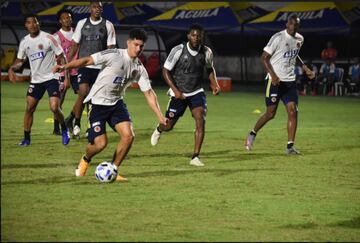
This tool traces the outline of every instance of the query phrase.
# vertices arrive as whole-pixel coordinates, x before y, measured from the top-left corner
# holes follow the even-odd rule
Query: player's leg
[[[64,88],[64,77],[60,77],[60,107],[62,111],[62,106],[65,99],[66,94],[67,90],[67,89]],[[61,135],[60,129],[60,125],[59,122],[55,116],[54,117],[54,127],[53,134],[57,135]]]
[[[81,127],[81,118],[84,107],[84,106],[83,102],[87,95],[89,91],[89,84],[87,83],[80,83],[79,86],[78,96],[73,107],[73,111],[75,120],[73,131],[73,135],[75,136],[79,136],[80,135]]]
[[[245,141],[245,147],[247,150],[251,150],[258,131],[269,121],[275,117],[279,101],[279,86],[281,85],[281,81],[280,84],[276,86],[272,84],[270,79],[269,78],[266,88],[265,102],[267,107],[266,110],[257,121],[253,129],[249,133]]]
[[[299,151],[296,150],[294,146],[296,132],[297,128],[298,110],[297,103],[298,105],[298,97],[295,86],[294,87],[294,82],[287,82],[286,85],[286,91],[283,93],[282,98],[283,103],[286,105],[286,108],[288,116],[287,126],[288,136],[288,141],[286,149],[286,154],[299,154]]]
[[[17,145],[22,146],[26,146],[30,145],[31,140],[30,136],[31,132],[31,128],[33,123],[33,114],[35,111],[38,104],[39,100],[34,97],[28,95],[26,99],[26,107],[24,117],[24,137],[22,141]]]
[[[171,131],[177,122],[179,118],[183,115],[187,107],[187,100],[183,100],[177,99],[174,97],[170,97],[170,98],[165,115],[168,119],[168,123],[166,125],[160,124],[156,127],[151,137],[151,145],[155,146],[158,142],[160,138],[162,132],[167,132]]]
[[[66,145],[70,142],[70,138],[69,131],[65,124],[64,117],[63,113],[60,107],[60,99],[59,82],[55,79],[54,79],[47,82],[47,90],[49,97],[50,110],[52,111],[56,120],[58,120],[61,127],[62,141],[63,144]]]

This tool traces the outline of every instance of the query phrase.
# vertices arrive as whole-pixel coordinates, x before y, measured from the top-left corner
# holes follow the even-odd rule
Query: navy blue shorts
[[[298,96],[297,92],[296,83],[295,81],[287,82],[282,82],[281,80],[279,86],[275,86],[271,83],[271,79],[268,79],[268,82],[266,88],[265,102],[267,106],[278,104],[279,100],[283,100],[281,101],[286,105],[290,102],[295,102],[296,106],[298,103]]]
[[[30,83],[27,92],[27,96],[30,96],[38,100],[40,100],[43,96],[46,90],[48,93],[49,97],[60,97],[59,85],[59,80],[55,79],[51,79],[51,80],[41,83],[38,84]]]
[[[186,97],[187,98],[183,100],[179,99],[174,98],[176,97],[171,97],[168,106],[166,113],[166,117],[170,119],[176,119],[182,116],[186,110],[187,107],[191,108],[189,109],[191,110],[197,107],[203,107],[206,112],[206,108],[207,110],[206,96],[204,92],[199,93],[192,96]]]
[[[97,78],[100,71],[100,69],[97,69],[84,67],[78,69],[78,84],[84,83],[88,83],[90,88],[91,87],[95,82]]]
[[[89,116],[90,128],[88,131],[88,139],[89,143],[93,144],[96,137],[106,133],[106,121],[114,131],[116,124],[127,121],[131,122],[131,118],[126,105],[123,100],[119,100],[115,105],[109,106],[91,104],[89,108]]]
[[[79,89],[78,79],[77,75],[70,75],[70,83],[72,88],[74,92],[74,94],[77,94]],[[60,82],[63,83],[64,81],[64,76],[60,77]]]

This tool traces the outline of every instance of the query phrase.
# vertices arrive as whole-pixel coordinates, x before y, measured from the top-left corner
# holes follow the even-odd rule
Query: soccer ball
[[[99,181],[103,183],[109,183],[113,182],[116,178],[118,173],[117,167],[113,163],[107,162],[101,162],[96,168],[95,172],[95,176],[97,179]]]

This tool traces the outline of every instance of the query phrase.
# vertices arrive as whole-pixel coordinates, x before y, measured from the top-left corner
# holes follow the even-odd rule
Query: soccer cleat
[[[116,181],[117,181],[121,182],[128,181],[128,179],[122,176],[118,175],[117,176]]]
[[[83,155],[82,157],[77,168],[76,167],[75,174],[78,178],[79,177],[85,176],[87,170],[90,166],[90,164],[84,160]]]
[[[157,129],[156,127],[151,137],[151,145],[154,146],[157,144],[160,138],[161,134]]]
[[[69,128],[66,129],[68,130],[62,131],[62,144],[65,145],[69,144],[70,140],[70,137]]]
[[[79,136],[81,131],[81,128],[77,125],[75,125],[73,129],[73,135],[75,136]]]
[[[17,145],[20,146],[25,147],[30,145],[30,140],[24,139]]]
[[[73,122],[72,124],[73,120],[71,118],[70,114],[65,120],[66,121],[64,121],[67,128],[69,128],[69,131],[73,131]]]
[[[292,148],[286,148],[286,154],[291,155],[298,155],[301,153],[299,151],[294,148],[294,146],[290,147]]]
[[[190,165],[197,166],[204,166],[204,162],[203,164],[198,157],[193,158],[190,162]]]
[[[252,149],[255,138],[255,136],[249,133],[246,140],[245,145],[246,150],[250,151]]]

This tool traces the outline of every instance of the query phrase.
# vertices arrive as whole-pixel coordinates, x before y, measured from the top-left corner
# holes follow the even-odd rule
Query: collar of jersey
[[[201,44],[199,47],[197,51],[191,49],[188,41],[186,45],[189,52],[192,56],[196,56],[198,54],[201,47]]]

